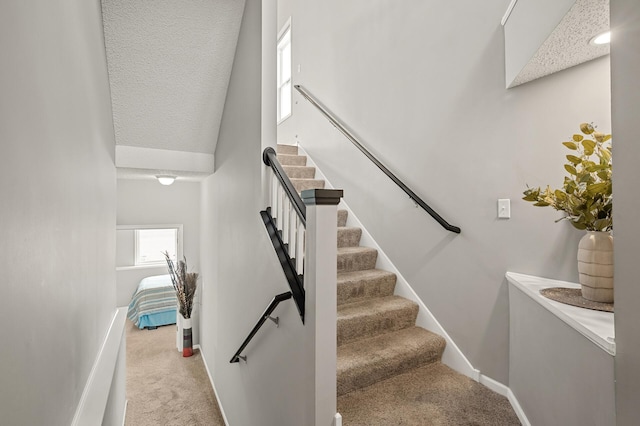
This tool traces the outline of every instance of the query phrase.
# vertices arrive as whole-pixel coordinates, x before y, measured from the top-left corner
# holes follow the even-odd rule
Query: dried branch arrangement
[[[167,251],[164,254],[167,262],[170,276],[175,290],[179,305],[179,312],[185,319],[189,319],[191,316],[194,298],[197,287],[197,281],[199,274],[194,272],[187,272],[187,265],[186,258],[175,263],[171,259]]]

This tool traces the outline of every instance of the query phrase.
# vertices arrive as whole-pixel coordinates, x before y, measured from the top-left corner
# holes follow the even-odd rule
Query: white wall
[[[0,259],[2,272],[0,306],[3,322],[0,332],[0,411],[3,425],[70,425],[115,309],[115,228],[116,179],[114,163],[114,135],[99,1],[35,1],[9,0],[0,5],[0,50],[3,56],[0,72],[0,137],[2,148],[0,159]]]
[[[314,374],[307,348],[303,344],[305,330],[292,300],[282,303],[274,314],[280,317],[280,328],[266,322],[247,349],[248,363],[230,364],[229,361],[274,296],[289,289],[259,215],[262,205],[261,179],[263,167],[261,160],[261,109],[260,104],[261,82],[261,8],[275,7],[275,2],[247,0],[216,152],[216,172],[203,182],[202,201],[202,231],[203,303],[201,347],[230,425],[262,425],[266,426],[311,424],[305,420],[314,408],[304,404],[308,374]]]
[[[183,252],[190,270],[197,272],[201,272],[200,261],[200,182],[176,180],[171,186],[160,185],[156,179],[117,179],[117,225],[146,225],[183,224]],[[118,306],[127,306],[141,279],[148,276],[168,274],[166,264],[156,267],[145,267],[121,270],[117,270],[117,300]],[[198,314],[200,310],[199,297],[196,297],[196,304],[194,308],[194,344],[198,344],[199,327]],[[118,250],[122,250],[124,246],[118,245]]]
[[[293,84],[302,84],[357,134],[368,148],[448,221],[463,228],[457,237],[442,229],[339,133],[300,95],[294,94],[293,116],[278,127],[279,142],[300,142],[334,186],[345,190],[345,200],[476,368],[502,383],[508,383],[508,296],[504,273],[508,270],[564,280],[577,280],[576,251],[581,233],[566,223],[553,223],[561,215],[550,209],[538,209],[520,200],[526,185],[562,185],[565,150],[561,143],[578,130],[579,123],[592,120],[604,131],[610,130],[609,61],[606,57],[513,89],[504,89],[504,42],[500,22],[509,0],[446,2],[378,2],[329,0],[321,3],[280,0],[280,19],[292,14]],[[497,220],[497,198],[511,198],[512,219]]]
[[[640,147],[637,142],[637,121],[640,108],[640,90],[637,79],[640,74],[640,4],[635,0],[611,0],[611,13],[612,42],[611,51],[613,136],[614,144],[614,185],[615,203],[614,207],[615,241],[615,277],[616,366],[617,425],[624,426],[637,424],[640,413],[638,398],[640,394],[640,336],[638,332],[640,295],[637,270],[638,258],[640,251],[640,226],[637,213],[640,209],[640,196],[638,186],[638,160],[640,156]]]

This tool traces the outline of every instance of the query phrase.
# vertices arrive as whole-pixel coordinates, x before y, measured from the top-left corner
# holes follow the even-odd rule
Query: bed
[[[176,323],[177,301],[176,295],[169,275],[159,275],[147,277],[141,280],[133,296],[129,305],[127,316],[139,329],[156,327]]]

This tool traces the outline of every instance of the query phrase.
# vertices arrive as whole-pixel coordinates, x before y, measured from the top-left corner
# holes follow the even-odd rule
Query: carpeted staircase
[[[378,254],[376,249],[360,246],[361,228],[347,227],[347,210],[338,210],[337,289],[338,312],[337,319],[337,380],[338,412],[342,413],[344,426],[367,425],[514,425],[520,424],[507,399],[447,367],[440,362],[445,346],[445,338],[415,325],[419,307],[415,302],[394,295],[396,277],[393,273],[375,268]],[[298,155],[297,146],[277,145],[278,159],[298,192],[307,189],[324,188],[325,181],[315,179],[315,168],[306,166],[306,156]]]

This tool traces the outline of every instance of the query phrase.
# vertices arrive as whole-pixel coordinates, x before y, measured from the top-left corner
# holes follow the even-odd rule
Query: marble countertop
[[[591,310],[565,304],[548,299],[540,294],[540,290],[552,287],[581,288],[579,284],[575,283],[544,278],[511,272],[507,272],[506,277],[508,281],[546,309],[611,355],[615,355],[615,344],[614,313]]]

